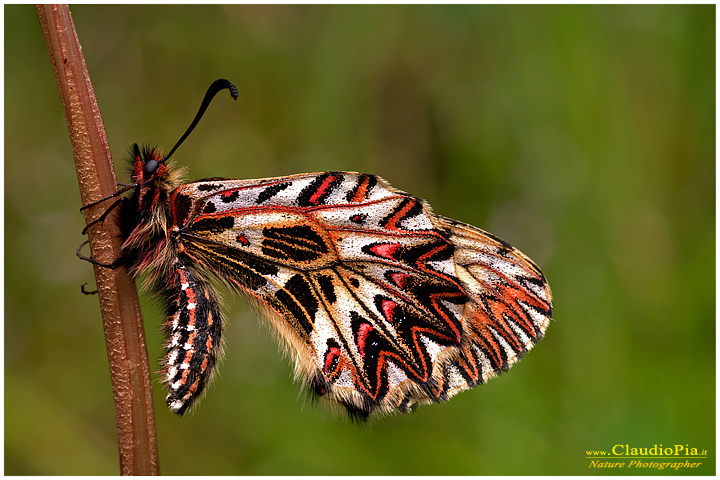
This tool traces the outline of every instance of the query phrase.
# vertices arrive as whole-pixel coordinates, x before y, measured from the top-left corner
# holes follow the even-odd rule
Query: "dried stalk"
[[[94,266],[110,368],[116,412],[121,475],[158,475],[159,469],[152,399],[152,385],[142,319],[135,284],[122,267],[116,270]],[[102,120],[73,22],[67,5],[36,5],[36,9],[58,86],[74,156],[83,205],[97,201],[114,193],[117,188],[110,152]],[[120,248],[119,232],[112,221],[95,224],[88,232],[93,259],[109,264],[119,256]],[[85,211],[86,223],[97,218],[107,207],[104,203]]]

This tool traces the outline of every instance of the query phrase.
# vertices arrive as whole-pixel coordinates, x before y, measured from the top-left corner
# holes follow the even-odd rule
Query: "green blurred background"
[[[156,143],[168,149],[187,127],[207,86],[216,78],[227,77],[240,88],[237,103],[221,96],[175,157],[193,179],[211,176],[257,178],[323,170],[356,170],[380,174],[397,187],[429,200],[435,212],[485,228],[517,246],[541,266],[555,294],[555,319],[542,343],[507,375],[440,404],[358,426],[306,401],[273,337],[245,302],[228,294],[227,355],[216,382],[194,413],[178,419],[164,407],[162,387],[154,386],[162,474],[474,475],[499,474],[654,474],[654,470],[590,470],[586,450],[609,450],[616,444],[644,447],[681,444],[709,450],[701,467],[678,474],[715,473],[715,6],[75,6],[71,8],[106,126],[120,181],[128,179],[122,159],[130,143]],[[80,284],[94,281],[91,267],[74,256],[84,224],[71,151],[56,86],[33,7],[5,5],[5,474],[117,474],[118,468],[114,410],[97,298],[80,295]],[[143,307],[153,372],[161,350],[159,310],[145,294]]]

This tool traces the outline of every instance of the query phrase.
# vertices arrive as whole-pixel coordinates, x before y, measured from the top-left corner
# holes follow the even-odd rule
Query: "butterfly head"
[[[133,144],[130,149],[131,177],[131,182],[139,186],[167,177],[169,169],[165,162],[165,159],[162,153],[157,147],[147,146],[141,148],[138,144]]]

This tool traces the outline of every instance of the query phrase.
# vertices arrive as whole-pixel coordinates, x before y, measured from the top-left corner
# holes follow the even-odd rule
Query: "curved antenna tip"
[[[180,139],[165,157],[160,162],[165,162],[176,150],[183,142],[196,126],[208,107],[210,103],[216,94],[224,89],[229,89],[232,99],[237,100],[238,96],[238,90],[231,82],[226,79],[219,79],[214,81],[208,89],[203,99],[200,107],[195,117],[186,131]]]
[[[236,86],[226,79],[219,79],[215,81],[211,85],[206,94],[206,96],[212,92],[212,97],[217,93],[223,89],[227,88],[230,92],[231,96],[236,101],[238,97],[238,91]]]

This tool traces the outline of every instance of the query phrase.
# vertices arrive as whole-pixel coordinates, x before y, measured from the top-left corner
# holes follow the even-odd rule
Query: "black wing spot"
[[[262,190],[258,196],[255,204],[262,204],[276,195],[281,191],[287,188],[291,185],[291,182],[282,182],[284,183],[275,184],[268,187]]]

